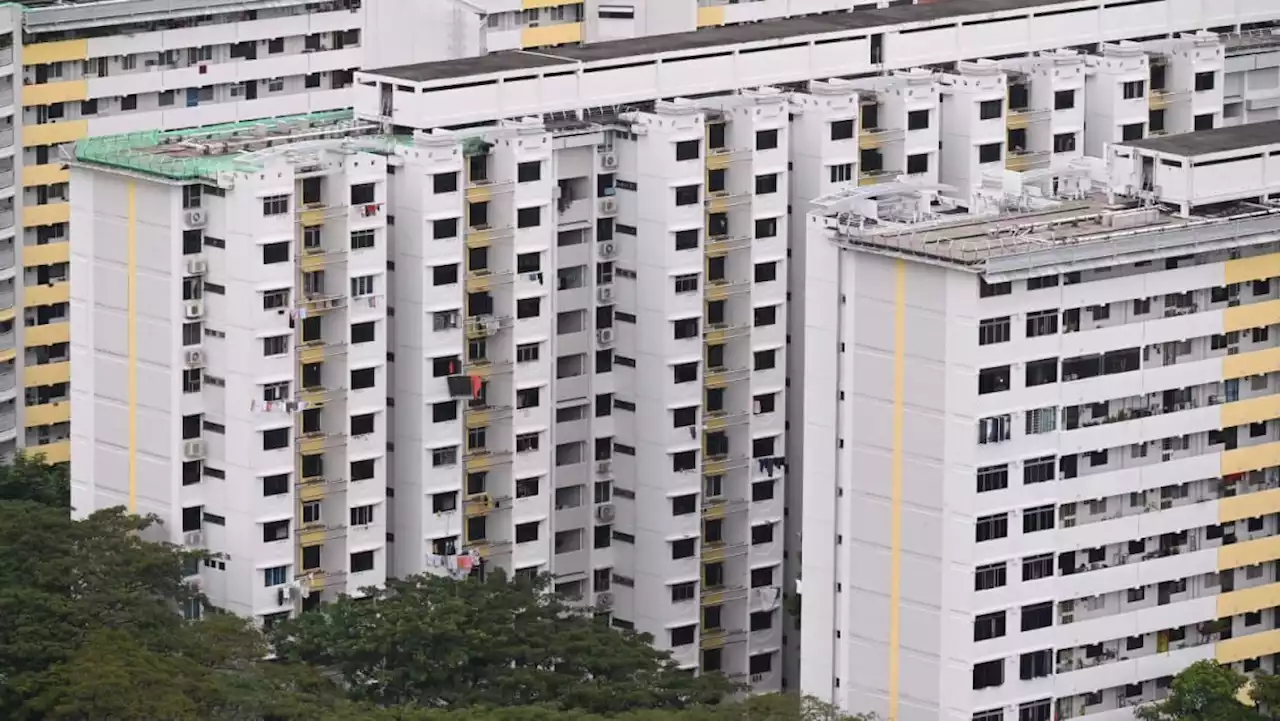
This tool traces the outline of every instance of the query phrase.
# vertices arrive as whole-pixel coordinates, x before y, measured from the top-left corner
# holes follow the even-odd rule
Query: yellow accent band
[[[29,447],[28,452],[35,454],[44,454],[46,463],[52,464],[69,462],[70,458],[70,444],[69,439],[57,442]]]
[[[1280,652],[1280,630],[1272,630],[1243,636],[1239,636],[1215,643],[1215,660],[1219,663],[1225,664],[1268,655]]]
[[[1271,372],[1280,367],[1280,347],[1263,350],[1231,356],[1223,357],[1223,376],[1224,380],[1240,378],[1248,376],[1265,374]]]
[[[58,223],[68,223],[70,216],[70,203],[63,202],[40,205],[24,206],[22,213],[22,226],[25,228],[50,225]]]
[[[24,307],[29,307],[69,302],[69,294],[70,282],[62,281],[52,285],[36,286],[29,286],[24,289]]]
[[[54,403],[49,403],[27,407],[25,413],[25,427],[35,427],[67,422],[71,419],[71,403],[69,399]]]
[[[78,39],[30,44],[23,47],[22,54],[23,65],[28,66],[67,61],[84,60],[89,58],[87,39]]]
[[[24,107],[47,105],[55,103],[82,101],[88,99],[88,88],[86,80],[70,80],[72,81],[55,82],[24,86],[22,90],[22,103]]]
[[[23,369],[22,379],[24,387],[34,387],[69,382],[70,368],[70,362],[62,362],[39,365],[26,365]]]
[[[1280,512],[1280,488],[1271,490],[1224,498],[1219,501],[1218,516],[1219,523],[1225,523]]]
[[[709,6],[698,8],[697,17],[697,28],[720,26],[725,24],[725,10],[724,6]]]
[[[74,120],[52,123],[23,126],[22,135],[22,141],[23,147],[29,147],[72,142],[83,139],[88,136],[88,120]]]
[[[582,22],[576,22],[548,26],[534,27],[526,27],[521,32],[521,48],[529,48],[582,42]]]
[[[49,345],[61,343],[70,343],[70,322],[64,321],[38,326],[32,326],[23,329],[23,347],[31,347]]]
[[[1264,255],[1226,261],[1224,265],[1224,284],[1240,283],[1280,276],[1280,253],[1273,253]]]
[[[5,364],[9,364],[16,359],[16,348],[12,348],[4,351],[0,351],[0,363]],[[12,371],[12,368],[8,369]]]
[[[57,163],[48,163],[50,164],[27,166],[22,168],[22,187],[33,187],[57,183],[67,183],[70,179],[70,171]]]
[[[1263,327],[1280,323],[1280,300],[1273,300],[1264,302],[1230,307],[1224,310],[1224,333],[1258,327]]]
[[[1271,536],[1220,547],[1217,554],[1217,566],[1219,570],[1224,570],[1259,564],[1280,559],[1280,536]]]
[[[130,181],[127,186],[126,201],[127,290],[127,342],[128,364],[127,370],[128,402],[128,437],[129,449],[128,462],[129,508],[131,512],[137,512],[137,450],[138,446],[137,405],[138,393],[137,380],[136,276],[137,270],[136,237],[136,182]]]
[[[584,0],[522,0],[521,4],[521,8],[525,10],[544,8],[578,4],[582,4]]]
[[[23,246],[21,251],[22,259],[22,265],[26,268],[55,263],[65,263],[70,261],[70,242],[61,242],[39,245]]]
[[[1280,605],[1280,583],[1273,583],[1264,585],[1220,594],[1216,598],[1217,618],[1226,618],[1236,615],[1257,611],[1262,609]]]
[[[1262,469],[1273,466],[1280,465],[1280,442],[1271,442],[1222,452],[1220,475],[1227,475]],[[1245,496],[1238,496],[1228,500],[1242,501],[1246,499],[1262,497],[1265,493],[1258,493]],[[1242,517],[1251,517],[1260,513]]]
[[[898,259],[895,264],[894,333],[894,368],[891,479],[892,488],[891,505],[891,561],[889,651],[889,721],[898,720],[901,624],[901,565],[903,477],[904,395],[905,384],[906,262]]]
[[[1280,417],[1280,394],[1274,394],[1225,404],[1220,407],[1220,427],[1223,428],[1260,422]]]

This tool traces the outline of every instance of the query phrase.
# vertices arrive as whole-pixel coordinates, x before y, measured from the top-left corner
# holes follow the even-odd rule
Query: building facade
[[[1276,324],[1280,323],[1280,256],[1273,162],[1275,122],[1113,144],[1102,197],[1089,197],[1089,184],[1063,173],[1036,193],[1003,196],[986,217],[948,216],[925,189],[905,184],[845,191],[819,200],[809,218],[803,321],[793,320],[804,345],[804,370],[792,380],[805,405],[798,471],[805,477],[800,688],[841,705],[905,719],[1130,719],[1134,706],[1167,695],[1172,676],[1196,660],[1213,659],[1242,671],[1271,670],[1280,643],[1272,616],[1279,591],[1275,505],[1280,494]]]

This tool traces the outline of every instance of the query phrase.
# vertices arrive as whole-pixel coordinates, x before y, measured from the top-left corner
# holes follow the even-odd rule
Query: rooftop
[[[821,216],[829,237],[842,246],[970,270],[988,275],[1023,274],[1036,269],[1102,259],[1162,251],[1193,246],[1201,250],[1249,244],[1248,237],[1269,238],[1280,228],[1280,204],[1264,205],[1246,202],[1224,204],[1192,218],[1179,217],[1159,206],[1145,206],[1133,201],[1111,204],[1101,195],[1084,194],[1073,198],[1002,198],[999,208],[983,213],[953,212],[932,195],[908,183],[891,183],[881,186],[870,186],[816,200],[813,215]]]
[[[508,51],[478,57],[367,70],[369,74],[416,82],[451,80],[478,75],[526,70],[584,62],[613,60],[689,50],[708,50],[715,46],[767,41],[778,41],[809,35],[818,35],[908,23],[923,23],[939,20],[959,20],[966,16],[1005,11],[1031,10],[1042,8],[1057,10],[1072,3],[1067,0],[949,0],[935,5],[911,5],[778,19],[735,25],[704,28],[695,31],[593,43],[588,45],[547,48],[536,52]]]
[[[244,172],[260,169],[268,156],[301,147],[310,142],[367,136],[377,129],[373,126],[355,121],[350,111],[328,112],[215,125],[188,130],[166,131],[155,130],[91,138],[77,142],[74,147],[74,160],[81,164],[113,168],[173,180],[216,180],[223,172]]]
[[[1143,139],[1135,141],[1117,143],[1116,145],[1182,156],[1192,156],[1241,150],[1280,143],[1280,120],[1273,120]]]

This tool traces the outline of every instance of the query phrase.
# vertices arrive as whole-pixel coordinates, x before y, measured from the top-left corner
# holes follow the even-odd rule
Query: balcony
[[[748,292],[753,284],[749,281],[728,281],[720,280],[718,281],[707,281],[705,284],[705,299],[708,301],[725,300],[729,295]]]
[[[745,380],[750,377],[750,370],[746,368],[740,368],[732,369],[725,367],[707,367],[704,372],[704,386],[708,388],[721,388],[726,386],[730,383]]]
[[[68,422],[71,416],[71,403],[68,398],[63,400],[28,406],[25,411],[25,426],[32,427],[50,425]]]
[[[13,187],[15,180],[15,175],[13,170],[9,170],[5,171],[0,171],[0,190],[10,189]],[[0,106],[3,106],[3,96],[0,94]]]
[[[700,641],[700,649],[707,650],[721,648],[730,643],[744,642],[747,638],[747,632],[741,629],[733,630],[729,630],[722,628],[715,629],[706,629],[702,631]]]
[[[1023,172],[1034,169],[1048,166],[1051,154],[1046,151],[1010,151],[1005,160],[1005,166],[1008,171]]]
[[[468,518],[486,515],[497,508],[494,498],[486,493],[482,493],[466,497],[463,502],[463,515]]]
[[[741,499],[737,500],[733,500],[725,498],[709,499],[704,501],[701,513],[704,520],[709,520],[720,519],[734,513],[748,509],[750,506],[750,501]]]
[[[511,189],[514,184],[512,180],[498,181],[486,179],[469,179],[465,194],[466,201],[470,203],[486,202],[492,199],[495,193]]]
[[[708,236],[705,242],[705,253],[707,257],[716,257],[725,255],[730,252],[736,250],[750,248],[752,239],[750,237],[738,236],[718,235],[720,236]]]
[[[702,471],[704,475],[721,475],[731,470],[748,467],[748,460],[743,456],[713,455],[706,458],[704,462]]]
[[[740,205],[749,201],[752,193],[744,192],[723,191],[716,191],[708,192],[704,203],[708,213],[719,213],[726,212],[730,207]]]
[[[511,451],[492,451],[488,449],[471,449],[464,454],[464,468],[467,473],[487,470],[506,463],[511,463]]]
[[[479,269],[477,270],[469,270],[466,275],[466,292],[473,293],[490,291],[496,283],[511,282],[514,278],[514,274],[510,271],[495,271],[488,269]]]
[[[1051,117],[1051,111],[1047,109],[1040,109],[1022,108],[1018,109],[1010,108],[1006,115],[1006,127],[1010,130],[1015,130],[1026,129],[1033,123],[1045,121]]]
[[[513,320],[508,317],[498,317],[490,315],[479,315],[466,318],[465,325],[466,338],[475,340],[492,336],[512,324]]]
[[[749,334],[751,326],[748,324],[723,324],[707,324],[704,329],[704,341],[708,344],[717,344],[722,343],[731,338],[740,337]]]
[[[871,150],[880,148],[886,143],[902,140],[905,136],[905,131],[901,129],[872,128],[861,130],[858,134],[858,146],[860,150]]]
[[[704,430],[711,431],[721,430],[730,426],[735,426],[747,423],[751,415],[744,411],[733,412],[723,411],[706,412],[703,417],[703,426]]]
[[[513,410],[508,406],[477,405],[469,407],[464,412],[464,424],[469,429],[485,427],[495,421],[510,418]]]
[[[482,558],[490,558],[497,554],[505,552],[510,553],[512,549],[512,545],[510,541],[503,541],[482,539],[464,541],[463,548],[468,551],[474,551]]]
[[[743,555],[747,553],[747,543],[730,543],[726,542],[712,543],[703,542],[701,549],[701,560],[704,562],[716,562],[725,560],[727,558]]]
[[[16,260],[16,254],[11,244],[8,248],[0,249],[0,271],[7,271],[14,268]]]
[[[718,148],[716,149],[708,149],[706,157],[706,168],[709,170],[722,170],[728,168],[732,163],[750,158],[753,151],[749,150],[725,148]]]
[[[14,61],[14,54],[12,46],[0,49],[0,67],[6,67],[12,65]]]
[[[0,151],[10,149],[14,146],[14,133],[12,129],[8,129],[6,130],[0,130]],[[1,224],[0,227],[9,227]],[[9,225],[12,225],[11,221]]]
[[[1172,103],[1188,100],[1192,94],[1190,90],[1175,90],[1169,89],[1155,90],[1153,89],[1150,93],[1148,98],[1149,102],[1149,109],[1155,110],[1168,108]]]
[[[318,293],[305,296],[297,303],[297,309],[308,314],[325,312],[346,306],[347,300],[345,296],[333,294],[322,294]]]
[[[746,587],[742,586],[729,586],[722,585],[718,586],[703,587],[699,603],[703,606],[709,606],[720,605],[730,601],[743,599],[747,597],[748,591]]]

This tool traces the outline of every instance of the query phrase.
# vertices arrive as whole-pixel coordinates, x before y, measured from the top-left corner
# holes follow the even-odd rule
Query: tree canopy
[[[427,576],[395,581],[363,600],[341,599],[279,626],[269,639],[245,620],[206,608],[201,620],[189,620],[181,611],[205,604],[200,594],[184,580],[205,554],[145,540],[144,532],[159,520],[129,515],[120,508],[100,511],[78,521],[70,518],[65,469],[48,466],[37,456],[0,469],[0,717],[9,721],[556,721],[810,721],[858,721],[812,700],[780,695],[739,699],[724,677],[695,677],[676,668],[668,655],[651,647],[647,636],[614,630],[549,594],[546,580],[509,582],[500,577],[456,582]]]
[[[1158,702],[1139,707],[1135,714],[1144,721],[1275,721],[1280,718],[1280,677],[1260,672],[1249,677],[1214,661],[1206,660],[1194,663],[1175,676],[1168,696]]]

